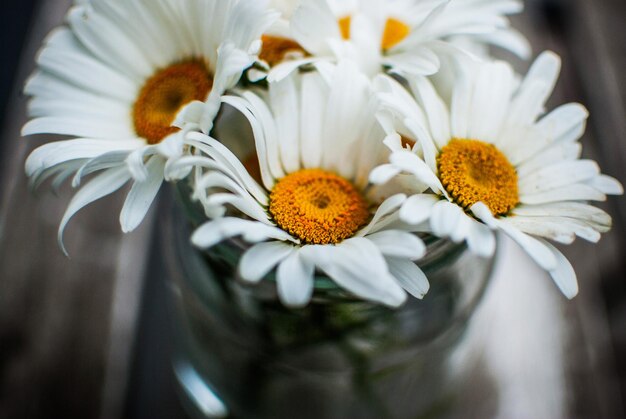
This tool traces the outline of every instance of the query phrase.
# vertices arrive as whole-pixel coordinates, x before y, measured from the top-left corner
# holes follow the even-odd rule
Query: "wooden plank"
[[[45,137],[22,139],[19,133],[25,119],[26,98],[15,95],[3,134],[0,225],[0,418],[97,417],[100,410],[116,418],[124,400],[129,358],[135,331],[135,322],[150,235],[150,221],[136,235],[124,237],[120,231],[118,219],[122,194],[97,202],[77,215],[67,228],[66,243],[72,259],[64,257],[56,243],[56,229],[73,191],[66,185],[54,196],[46,184],[34,196],[28,189],[23,167],[26,156],[36,146],[50,139]],[[33,68],[35,53],[48,31],[63,21],[63,16],[70,5],[70,0],[45,0],[38,12],[20,70],[20,86]]]
[[[616,177],[624,184],[626,172],[622,163],[626,152],[626,132],[623,108],[625,93],[625,79],[619,80],[614,70],[623,62],[623,55],[607,48],[615,34],[622,31],[621,26],[611,25],[606,21],[599,21],[599,16],[621,16],[621,22],[625,16],[623,4],[617,8],[617,2],[610,0],[589,2],[585,0],[538,0],[527,2],[529,10],[526,30],[537,53],[544,49],[552,49],[563,57],[562,75],[550,104],[550,109],[559,104],[574,101],[583,103],[591,112],[590,122],[583,140],[583,156],[599,161],[604,172]],[[606,284],[618,280],[622,284],[621,301],[626,299],[623,286],[624,271],[624,197],[610,197],[608,202],[600,205],[613,215],[615,225],[611,232],[603,236],[600,243],[593,245],[580,240],[573,245],[560,247],[572,263],[579,277],[580,292],[574,301],[562,305],[564,314],[568,319],[569,338],[568,349],[568,389],[570,405],[569,417],[588,417],[611,418],[624,416],[624,396],[616,370],[622,352],[614,349],[610,325],[612,320],[604,291]]]

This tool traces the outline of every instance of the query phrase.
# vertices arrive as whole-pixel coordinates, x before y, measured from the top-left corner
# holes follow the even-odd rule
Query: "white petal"
[[[453,138],[470,138],[469,133],[470,126],[469,125],[472,109],[472,91],[473,87],[471,83],[471,78],[465,72],[461,72],[456,81],[455,81],[450,110],[451,122],[451,133]]]
[[[399,215],[401,220],[409,224],[416,225],[426,221],[431,216],[432,208],[440,200],[436,195],[428,194],[419,194],[410,196],[403,204],[400,210]]]
[[[431,49],[423,47],[419,47],[406,52],[398,53],[385,57],[384,64],[390,66],[394,72],[414,77],[427,76],[435,74],[440,68],[440,61],[437,55]]]
[[[239,159],[225,146],[218,141],[204,134],[192,132],[187,135],[187,143],[201,150],[222,167],[221,171],[230,177],[245,188],[257,201],[264,205],[267,203],[267,194],[259,184],[253,179]],[[213,168],[210,159],[207,159],[206,168]],[[202,165],[202,162],[194,162],[191,164]],[[264,163],[260,162],[261,166]]]
[[[239,274],[243,280],[256,283],[258,282],[274,268],[279,263],[289,256],[295,249],[293,245],[275,241],[260,243],[255,245],[244,253],[239,264]]]
[[[530,217],[568,217],[595,224],[610,227],[611,225],[611,216],[604,211],[591,205],[575,202],[559,202],[557,203],[530,206],[526,205],[522,205],[515,208],[512,212],[515,215],[520,215]]]
[[[574,142],[580,138],[585,130],[586,120],[588,116],[588,112],[582,105],[575,103],[568,103],[557,108],[541,119],[527,135],[526,141],[521,141],[514,145],[506,152],[512,164],[517,166],[548,147],[552,144],[558,142],[564,143],[569,142]]]
[[[60,163],[50,168],[43,168],[32,173],[29,182],[29,188],[33,191],[38,188],[41,184],[52,176],[60,176],[66,179],[74,172],[80,169],[80,168],[85,162],[84,158],[77,160],[72,160]],[[60,186],[62,181],[57,184]]]
[[[102,118],[92,117],[86,119],[77,117],[72,115],[66,116],[61,117],[51,116],[36,118],[28,122],[22,129],[22,135],[26,136],[36,134],[58,134],[99,139],[117,139],[121,140],[135,137],[134,133],[124,121],[107,120]]]
[[[322,164],[324,168],[331,170],[348,179],[353,179],[356,170],[357,160],[348,159],[344,157],[352,154],[354,149],[364,143],[362,134],[364,115],[370,116],[373,121],[373,115],[368,115],[368,105],[371,94],[369,90],[369,82],[365,76],[357,71],[353,63],[343,61],[337,66],[330,87],[330,93],[325,106],[324,124],[322,130]]]
[[[385,164],[379,166],[372,170],[369,177],[369,181],[373,184],[378,185],[382,185],[388,182],[393,178],[399,174],[401,170],[395,166],[390,164]]]
[[[270,84],[269,89],[269,94],[272,113],[276,126],[281,155],[281,159],[284,168],[287,173],[291,173],[300,169],[300,141],[299,137],[300,131],[299,99],[297,93],[294,77],[289,77],[278,82]],[[302,119],[307,118],[308,115],[302,115]],[[306,97],[302,97],[303,101],[309,99]]]
[[[450,240],[456,243],[459,243],[469,238],[469,235],[472,229],[472,225],[475,224],[475,220],[471,217],[467,216],[466,212],[461,210],[461,214],[458,218],[455,228],[451,231],[450,236]]]
[[[498,223],[498,227],[519,244],[529,255],[536,263],[544,269],[549,270],[555,269],[558,261],[548,247],[543,244],[540,240],[533,238],[505,222]]]
[[[430,286],[427,277],[419,267],[415,263],[405,259],[401,259],[388,257],[386,259],[391,273],[394,277],[407,292],[418,299],[422,299],[428,291]]]
[[[339,26],[334,15],[325,0],[311,0],[302,3],[294,12],[291,21],[291,27],[295,40],[308,51],[316,55],[319,55],[330,52],[326,40],[328,38],[340,38]]]
[[[574,298],[578,293],[578,285],[575,271],[569,262],[562,253],[549,243],[543,240],[544,245],[552,251],[557,261],[557,265],[555,269],[549,270],[550,275],[563,294],[569,299]]]
[[[499,62],[494,64],[483,65],[479,67],[479,73],[475,76],[471,106],[468,116],[469,122],[468,137],[460,138],[476,138],[493,143],[497,140],[509,107],[514,84],[513,80],[514,74],[510,65]]]
[[[477,41],[482,41],[507,50],[511,51],[511,52],[524,60],[527,60],[531,57],[532,51],[529,41],[519,32],[511,28],[508,28],[504,30],[497,30],[491,33],[478,35],[473,38]]]
[[[204,224],[194,231],[191,238],[192,242],[197,246],[201,248],[209,248],[226,239],[238,236],[242,236],[245,241],[252,243],[260,242],[269,239],[273,239],[294,242],[293,238],[287,233],[280,229],[256,221],[252,221],[231,217],[226,217],[210,221]]]
[[[91,159],[90,159],[77,170],[72,182],[72,187],[76,188],[79,187],[83,177],[97,171],[108,169],[117,166],[123,165],[129,153],[126,151],[114,151],[105,153]]]
[[[192,123],[197,122],[202,132],[209,133],[220,108],[221,97],[227,90],[234,87],[244,70],[252,65],[253,61],[252,57],[244,51],[236,48],[231,43],[227,43],[220,46],[218,53],[218,61],[212,87],[208,97],[205,102],[205,106],[201,117],[199,121],[188,121]],[[176,124],[179,126],[180,122]]]
[[[389,159],[391,163],[405,172],[413,174],[417,179],[430,187],[435,192],[445,191],[440,181],[427,164],[417,156],[411,152],[404,150],[403,151],[395,152],[391,154]]]
[[[539,153],[524,162],[520,165],[516,167],[519,179],[524,179],[530,174],[547,166],[556,162],[571,161],[580,158],[582,147],[580,143],[576,142],[577,143],[557,143],[543,150]]]
[[[520,121],[530,123],[534,122],[534,120],[543,110],[544,105],[552,92],[558,78],[561,66],[561,61],[559,56],[549,50],[541,54],[535,61],[527,73],[522,84],[518,90],[518,98],[514,99],[518,102],[520,98],[524,96],[526,92],[532,89],[533,98],[529,98],[529,101],[533,103],[530,107],[522,108],[513,106],[517,115],[510,115]],[[532,88],[532,86],[542,86],[539,91]]]
[[[602,193],[609,195],[623,195],[624,191],[622,184],[616,179],[606,175],[600,175],[587,182],[586,183]]]
[[[377,301],[390,306],[398,306],[406,300],[406,294],[389,272],[386,262],[380,252],[375,245],[365,238],[351,238],[336,246],[307,246],[303,248],[304,256],[321,269],[340,286],[360,297],[368,300]]]
[[[471,209],[474,215],[490,227],[500,229],[520,245],[538,265],[547,270],[555,269],[557,263],[556,259],[551,250],[540,241],[522,232],[516,228],[508,224],[506,218],[502,219],[495,219],[487,206],[482,203],[476,203]]]
[[[260,98],[251,93],[245,94],[245,98],[240,98],[227,96],[222,98],[222,101],[231,105],[241,112],[248,120],[251,126],[255,140],[257,154],[264,186],[270,191],[273,187],[276,179],[279,179],[285,176],[280,157],[280,153],[277,138],[276,128],[270,111]]]
[[[606,198],[605,194],[593,187],[585,184],[571,184],[563,187],[531,194],[520,194],[520,202],[524,204],[540,204],[557,202],[562,201],[591,200],[596,201],[604,201]]]
[[[230,177],[218,171],[209,171],[198,176],[194,186],[195,189],[208,190],[218,189],[230,192],[244,198],[252,197],[245,188]]]
[[[268,6],[268,2],[264,1],[251,2],[239,1],[240,2],[229,2],[234,4],[232,7],[232,17],[227,23],[224,37],[232,42],[239,48],[245,50],[254,50],[253,44],[280,16],[279,11],[271,10]],[[200,26],[209,26],[205,21],[205,16],[198,16]],[[223,3],[218,0],[217,4]],[[220,15],[216,14],[217,19]]]
[[[437,173],[437,156],[439,153],[429,130],[427,130],[414,120],[408,118],[403,121],[405,125],[414,135],[418,142],[413,148],[420,147],[423,155],[423,159],[433,173]]]
[[[431,82],[427,78],[417,77],[411,80],[411,86],[416,96],[420,101],[423,108],[427,110],[426,115],[428,119],[431,133],[438,147],[441,148],[446,145],[450,138],[450,117],[447,107],[441,98],[440,98]]]
[[[395,230],[385,230],[367,236],[367,238],[376,245],[383,255],[390,257],[403,258],[413,260],[417,260],[424,256],[426,252],[426,247],[423,241],[415,235],[407,232]]]
[[[45,71],[64,82],[78,87],[95,95],[103,95],[107,97],[113,97],[125,102],[131,101],[135,99],[138,88],[136,81],[96,59],[86,51],[73,46],[69,48],[53,47],[47,47],[43,49],[38,58],[38,63]]]
[[[296,308],[305,306],[310,300],[313,293],[313,286],[314,284],[313,277],[315,266],[312,262],[302,257],[299,251],[294,251],[287,258],[280,263],[277,269],[277,286],[279,298],[286,306]]]
[[[302,99],[300,104],[301,108],[301,125],[300,140],[301,158],[305,168],[316,168],[320,166],[322,157],[322,128],[324,111],[325,89],[327,88],[316,73],[307,73],[302,75]]]
[[[277,82],[289,76],[300,67],[314,63],[316,60],[320,60],[320,57],[311,57],[297,60],[293,60],[285,61],[277,65],[271,69],[267,77],[267,82],[272,83]]]
[[[508,222],[522,231],[537,236],[545,237],[564,244],[571,244],[577,236],[594,243],[599,241],[601,236],[594,226],[584,221],[563,217],[534,217],[516,216],[508,218]]]
[[[153,157],[148,162],[146,166],[148,174],[147,179],[143,182],[135,182],[132,187],[126,199],[120,215],[120,221],[123,233],[131,232],[141,223],[157,194],[163,181],[163,175],[165,160],[159,157]]]
[[[471,252],[477,255],[485,257],[489,257],[494,254],[496,247],[496,242],[494,233],[488,226],[477,221],[471,220],[469,231],[467,237],[467,243]]]
[[[513,227],[525,233],[535,236],[545,237],[558,242],[566,244],[570,244],[574,241],[576,236],[574,231],[567,226],[565,222],[550,222],[546,217],[534,218],[536,217],[529,218],[517,216],[515,217],[507,218],[507,223]]]
[[[60,141],[44,144],[33,151],[26,160],[25,168],[27,176],[32,176],[35,172],[52,167],[63,162],[79,159],[90,159],[109,152],[120,150],[132,150],[143,145],[143,141],[135,141],[123,142],[89,139],[80,139]]]
[[[391,215],[397,211],[406,199],[406,195],[402,194],[398,194],[393,196],[386,199],[378,208],[374,216],[368,225],[358,232],[356,235],[361,237],[367,235],[371,231],[376,231],[377,225],[381,222],[385,220],[385,218]]]
[[[87,48],[91,52],[107,64],[115,67],[120,71],[139,80],[150,76],[152,69],[141,49],[135,43],[122,33],[122,31],[111,22],[96,13],[88,13],[89,8],[75,8],[69,12],[67,19],[73,32]]]
[[[435,236],[442,237],[451,237],[455,232],[460,219],[465,216],[463,210],[457,205],[444,200],[440,200],[432,207],[432,211],[430,219],[430,225]],[[464,237],[460,238],[457,238],[457,242],[462,241]]]
[[[583,182],[596,176],[601,172],[596,162],[589,160],[573,160],[575,161],[556,162],[525,177],[519,180],[519,191],[521,195],[530,195],[577,183]]]
[[[579,138],[568,135],[573,130],[578,133],[578,128],[588,118],[589,113],[585,107],[577,103],[570,103],[559,106],[539,121],[537,125],[546,136],[549,142],[563,140],[567,139],[573,141]]]
[[[146,158],[156,153],[158,149],[154,146],[145,146],[140,148],[139,148],[128,154],[126,161],[127,166],[130,173],[133,178],[138,181],[142,182],[146,180],[148,176],[148,172],[145,164]]]
[[[58,232],[58,242],[63,252],[67,255],[67,252],[63,244],[63,236],[64,228],[72,217],[81,209],[85,206],[99,199],[116,191],[120,188],[130,179],[130,175],[125,167],[118,167],[106,171],[94,178],[79,190],[73,197],[68,206],[60,224]]]
[[[115,115],[119,115],[123,108],[127,110],[126,119],[130,121],[130,108],[136,97],[135,89],[128,91],[119,92],[107,91],[112,86],[100,86],[100,91],[95,92],[67,82],[49,73],[37,70],[28,80],[24,88],[24,93],[33,97],[33,110],[29,104],[29,109],[36,112],[30,116],[45,116],[56,110],[43,106],[47,103],[64,103],[64,106],[77,108],[79,103],[93,113],[103,115],[110,111]],[[37,105],[37,101],[42,101],[43,105]]]
[[[208,197],[204,205],[213,206],[223,206],[228,204],[257,221],[271,226],[272,224],[266,211],[257,201],[246,195],[241,196],[239,195],[227,193],[211,193]]]

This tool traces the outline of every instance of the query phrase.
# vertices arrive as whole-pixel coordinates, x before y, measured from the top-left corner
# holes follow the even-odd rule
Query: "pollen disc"
[[[195,100],[205,100],[212,87],[213,81],[211,76],[204,63],[199,60],[190,60],[174,64],[159,71],[147,80],[140,91],[133,108],[133,120],[135,130],[138,136],[146,139],[149,144],[156,144],[179,129],[171,126],[177,114],[183,106]]]
[[[446,190],[456,203],[466,209],[478,202],[482,202],[488,206],[494,215],[505,215],[519,203],[518,184],[518,178],[515,169],[505,156],[494,146],[488,143],[477,140],[465,139],[453,139],[442,149],[438,159],[438,168],[441,181]]]
[[[304,169],[288,175],[278,181],[270,194],[269,212],[278,226],[306,244],[336,244],[354,235],[369,219],[368,203],[359,191],[351,182],[335,174],[319,169]]]

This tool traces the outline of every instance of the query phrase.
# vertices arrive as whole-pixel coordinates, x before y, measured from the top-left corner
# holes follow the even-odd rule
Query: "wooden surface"
[[[48,31],[60,23],[71,2],[67,0],[47,0],[41,3],[20,68],[20,80],[7,116],[2,138],[2,161],[0,227],[0,418],[47,418],[56,417],[75,418],[119,418],[125,402],[125,395],[132,345],[136,331],[135,324],[141,297],[141,289],[150,242],[151,226],[149,220],[137,234],[123,236],[119,230],[118,216],[121,205],[121,195],[96,203],[79,214],[71,224],[65,239],[72,259],[65,258],[55,243],[57,226],[71,195],[70,187],[63,187],[56,196],[43,187],[35,196],[29,191],[23,171],[24,159],[34,147],[45,142],[46,138],[21,139],[19,132],[25,121],[25,99],[19,92],[24,80],[34,67],[34,57]]]
[[[64,186],[55,197],[45,185],[35,196],[29,192],[22,168],[26,155],[45,138],[20,139],[19,131],[25,120],[25,101],[17,88],[3,128],[0,157],[0,401],[0,418],[168,418],[180,416],[169,376],[167,333],[159,324],[168,318],[161,304],[164,296],[160,279],[159,256],[153,233],[159,219],[153,215],[137,232],[124,237],[119,231],[118,217],[122,193],[92,205],[77,215],[67,228],[66,243],[72,258],[64,258],[56,244],[56,228],[72,192]],[[625,242],[626,198],[611,198],[602,206],[614,216],[614,229],[596,246],[581,242],[564,249],[579,274],[581,293],[572,303],[564,300],[551,284],[528,286],[525,301],[510,284],[529,275],[529,284],[541,284],[541,276],[518,251],[508,245],[480,317],[488,323],[495,313],[512,313],[516,307],[534,314],[518,331],[511,326],[521,319],[511,317],[508,323],[494,325],[487,361],[500,368],[500,417],[530,417],[528,404],[544,404],[551,417],[615,419],[623,416],[626,397],[626,250]],[[626,2],[622,0],[529,0],[525,14],[516,20],[516,25],[531,38],[535,53],[551,48],[563,56],[563,74],[551,104],[580,100],[591,110],[590,124],[583,142],[585,156],[598,160],[603,170],[626,184],[626,28]],[[20,85],[33,68],[33,57],[47,31],[61,22],[70,0],[45,0],[39,12],[22,59]],[[514,357],[503,352],[523,333],[534,333],[523,326],[532,325],[537,343],[528,350],[547,362],[539,367],[527,357],[513,366]],[[525,361],[539,372],[522,377],[519,368]],[[537,390],[546,388],[549,394],[537,395]]]

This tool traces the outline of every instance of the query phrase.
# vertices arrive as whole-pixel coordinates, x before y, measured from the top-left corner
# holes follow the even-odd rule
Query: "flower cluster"
[[[565,104],[548,113],[544,107],[559,75],[560,59],[550,51],[540,54],[525,77],[518,76],[509,63],[491,58],[490,47],[504,48],[526,59],[531,53],[525,38],[511,27],[508,16],[523,9],[520,0],[281,0],[95,0],[77,2],[67,14],[67,23],[50,34],[38,57],[38,69],[26,83],[31,118],[22,134],[61,134],[71,138],[41,146],[28,157],[25,170],[35,186],[52,177],[55,185],[69,178],[77,190],[60,224],[59,244],[67,221],[82,207],[131,183],[120,217],[122,231],[129,232],[141,223],[164,181],[190,183],[193,198],[204,209],[207,219],[190,237],[194,244],[205,249],[238,236],[250,245],[239,260],[239,277],[254,284],[275,271],[278,297],[291,308],[307,305],[314,293],[314,274],[321,271],[353,296],[392,306],[402,305],[408,294],[422,299],[430,287],[417,262],[428,252],[423,240],[427,235],[465,244],[476,255],[491,256],[496,249],[495,231],[501,231],[517,242],[553,279],[567,298],[577,294],[577,279],[567,259],[547,240],[570,244],[577,236],[595,243],[612,226],[609,215],[588,203],[624,192],[617,180],[601,174],[596,162],[580,159],[587,112],[580,104]]]

